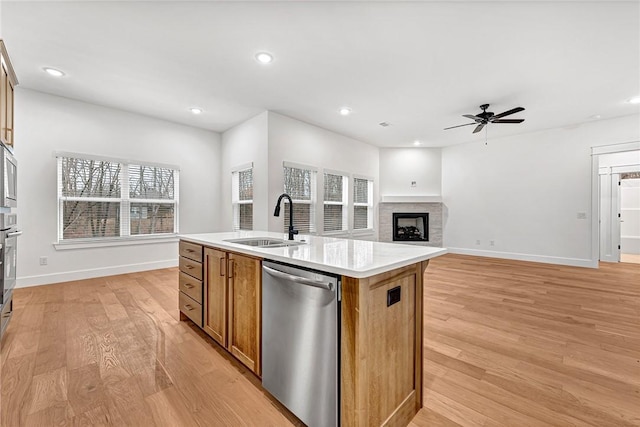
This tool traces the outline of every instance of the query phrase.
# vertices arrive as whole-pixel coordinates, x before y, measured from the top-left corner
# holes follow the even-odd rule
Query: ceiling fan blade
[[[525,120],[523,119],[500,119],[492,121],[492,123],[521,123]]]
[[[469,124],[464,124],[450,127],[446,128],[443,129],[446,130],[460,127],[472,125],[474,125],[477,123],[467,123]]]
[[[481,131],[485,125],[485,124],[482,123],[480,124],[474,129],[473,133],[477,133]]]
[[[466,114],[462,117],[468,118],[475,121],[481,121],[482,119],[483,118],[474,115]]]
[[[494,119],[498,119],[502,117],[504,117],[508,115],[514,114],[518,112],[526,110],[522,107],[517,107],[499,114],[493,116],[492,118]]]

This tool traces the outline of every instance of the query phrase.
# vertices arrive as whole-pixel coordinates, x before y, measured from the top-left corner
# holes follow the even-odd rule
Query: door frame
[[[599,155],[631,151],[640,151],[640,141],[633,141],[631,142],[599,146],[594,146],[591,148],[592,164],[592,184],[591,229],[592,233],[591,252],[591,266],[597,269],[600,258],[600,221],[601,217],[600,212],[600,178]],[[619,173],[624,172],[623,167],[612,167],[611,172]],[[618,241],[620,240],[619,221],[617,221],[618,225]],[[619,259],[619,250],[618,253],[618,261]]]

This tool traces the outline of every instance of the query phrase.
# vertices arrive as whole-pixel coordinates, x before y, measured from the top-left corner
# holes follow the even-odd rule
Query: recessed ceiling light
[[[419,140],[416,140],[413,142],[414,146],[418,146],[422,144],[421,143]]]
[[[629,103],[634,104],[640,104],[640,96],[636,96],[628,100]]]
[[[600,114],[596,114],[589,117],[589,118],[593,120],[597,120],[601,119],[602,116]]]
[[[343,107],[339,109],[339,114],[343,116],[347,116],[347,115],[351,114],[352,110],[351,108],[347,107]]]
[[[50,75],[56,77],[61,77],[65,75],[65,73],[57,69],[49,67],[44,67],[43,70]]]
[[[198,115],[196,114],[200,114],[204,111],[200,108],[194,107],[192,108],[190,108],[190,110],[192,113]]]
[[[256,60],[261,63],[263,64],[267,64],[272,62],[274,57],[270,54],[265,52],[260,52],[255,55]]]

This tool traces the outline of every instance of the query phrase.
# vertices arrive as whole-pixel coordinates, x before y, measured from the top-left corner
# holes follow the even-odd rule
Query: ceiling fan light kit
[[[489,104],[484,104],[479,107],[483,111],[477,115],[468,114],[463,115],[463,117],[473,120],[473,123],[467,123],[446,128],[443,130],[447,130],[460,127],[472,125],[476,125],[476,126],[472,133],[479,133],[484,127],[490,123],[522,123],[525,119],[503,119],[503,117],[526,110],[522,107],[517,107],[495,115],[493,112],[487,111]]]

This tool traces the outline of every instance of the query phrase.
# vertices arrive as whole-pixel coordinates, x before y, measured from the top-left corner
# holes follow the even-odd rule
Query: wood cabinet
[[[180,241],[179,246],[179,266],[180,270],[179,275],[179,307],[181,320],[190,319],[201,328],[203,324],[203,294],[202,277],[203,273],[202,254],[203,250],[202,246],[193,244],[188,242]]]
[[[204,252],[205,281],[204,324],[203,329],[216,341],[256,374],[260,376],[261,318],[261,263],[260,259],[207,247]]]
[[[341,425],[362,427],[375,426],[406,426],[422,406],[422,342],[422,325],[423,315],[422,298],[423,280],[428,261],[419,263],[362,279],[343,277],[342,289],[341,340]]]
[[[5,46],[3,40],[0,40],[0,141],[6,145],[12,147],[14,143],[14,89],[18,82],[12,66]]]
[[[204,330],[216,341],[225,348],[227,345],[226,339],[227,323],[227,308],[228,290],[226,273],[227,265],[227,253],[222,251],[211,248],[205,248],[205,303]]]
[[[228,317],[228,348],[231,353],[254,372],[260,376],[261,322],[261,260],[241,255],[231,253],[227,256],[229,260]]]

